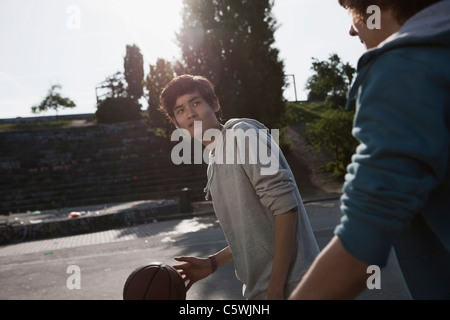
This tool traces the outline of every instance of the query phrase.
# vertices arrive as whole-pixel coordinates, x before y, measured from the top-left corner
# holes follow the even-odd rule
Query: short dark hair
[[[400,24],[404,24],[406,21],[417,13],[429,6],[433,4],[442,1],[440,0],[413,0],[415,1],[407,0],[338,0],[341,6],[345,8],[353,10],[359,15],[364,18],[368,18],[367,9],[370,5],[376,5],[380,7],[381,10],[392,9],[394,13],[395,17]]]
[[[219,100],[215,93],[214,86],[206,77],[185,74],[177,77],[170,81],[164,88],[160,96],[160,105],[159,109],[166,114],[169,119],[174,118],[174,114],[173,110],[175,106],[176,101],[180,96],[196,92],[211,106],[218,104]],[[220,121],[221,115],[221,110],[219,105],[219,110],[216,114],[216,116]]]

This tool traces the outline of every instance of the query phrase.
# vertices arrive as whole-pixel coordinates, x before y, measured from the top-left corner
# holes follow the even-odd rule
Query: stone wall
[[[191,191],[191,200],[196,201],[204,199],[203,189],[206,184],[206,164],[198,165],[174,165],[170,158],[171,145],[169,141],[155,135],[143,120],[111,125],[95,125],[77,128],[47,129],[16,132],[0,132],[0,214],[4,214],[61,208],[65,207],[164,198],[176,198],[182,188],[188,187]]]

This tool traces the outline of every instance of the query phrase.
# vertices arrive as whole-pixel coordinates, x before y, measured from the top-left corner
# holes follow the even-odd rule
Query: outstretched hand
[[[208,258],[184,257],[176,257],[175,260],[181,262],[185,262],[185,263],[173,266],[181,275],[185,282],[186,287],[186,291],[188,291],[192,285],[196,282],[209,276],[212,272],[211,263]]]

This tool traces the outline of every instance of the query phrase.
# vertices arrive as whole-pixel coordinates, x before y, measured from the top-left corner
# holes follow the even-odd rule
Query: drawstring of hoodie
[[[250,124],[257,129],[268,129],[264,125],[260,123],[256,120],[244,118],[237,119],[232,119],[228,120],[226,124],[223,126],[221,131],[222,133],[220,140],[217,143],[214,149],[215,150],[222,148],[224,145],[225,135],[225,130],[232,127],[236,124],[240,122],[245,122]],[[209,201],[210,194],[210,190],[214,173],[214,167],[216,164],[216,155],[219,159],[223,159],[223,154],[219,152],[219,154],[215,154],[215,151],[210,153],[209,162],[207,173],[207,179],[208,179],[206,187],[204,188],[205,198],[206,201]]]
[[[215,157],[215,151],[211,151],[209,157],[209,163],[207,171],[207,184],[205,188],[204,189],[204,193],[206,193],[205,198],[206,201],[209,201],[211,184],[212,184],[212,180],[214,175]],[[214,149],[219,148],[221,147],[221,143],[223,143],[222,138],[223,140],[223,133],[225,129],[225,125],[222,129],[222,135],[220,139],[217,143]]]
[[[208,201],[209,201],[210,191],[212,180],[214,173],[214,165],[211,154],[210,157],[210,161],[207,172],[207,184],[205,188],[204,189],[205,194],[206,192],[205,200]]]

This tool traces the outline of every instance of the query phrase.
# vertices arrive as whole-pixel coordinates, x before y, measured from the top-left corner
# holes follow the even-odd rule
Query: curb
[[[126,209],[115,212],[93,215],[82,216],[70,219],[65,216],[61,218],[49,219],[44,218],[38,222],[30,223],[30,219],[25,225],[26,231],[25,236],[20,238],[19,241],[3,241],[0,245],[46,239],[85,234],[89,233],[109,230],[124,227],[177,219],[182,219],[213,215],[215,215],[214,209],[211,201],[195,202],[191,203],[191,212],[181,212],[180,203],[174,200],[170,200],[158,205],[148,206],[144,205],[140,207],[132,204]],[[341,194],[330,194],[322,197],[304,199],[302,203],[307,204],[319,202],[340,200]]]
[[[129,204],[128,208],[112,212],[104,213],[98,211],[78,216],[74,218],[69,218],[65,215],[57,216],[53,215],[38,217],[38,219],[32,220],[37,217],[21,216],[24,223],[20,226],[12,229],[11,241],[3,240],[8,237],[2,237],[1,245],[27,241],[48,239],[96,232],[160,221],[186,218],[198,215],[214,214],[211,204],[210,209],[203,205],[202,210],[193,211],[188,213],[180,213],[179,202],[174,201],[166,201],[162,204],[154,204],[140,207],[135,205]],[[19,228],[25,228],[25,231],[19,230]],[[21,234],[18,240],[16,234]]]

